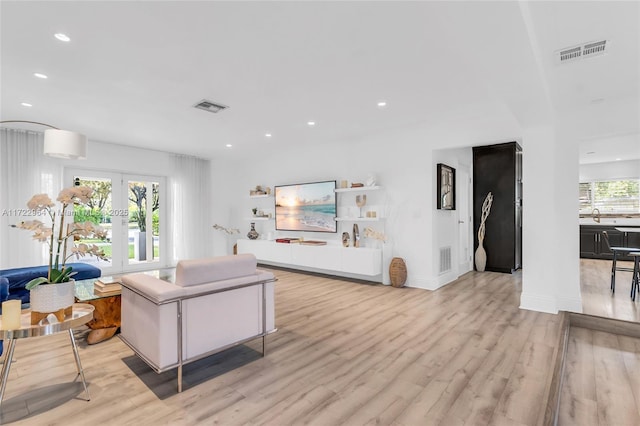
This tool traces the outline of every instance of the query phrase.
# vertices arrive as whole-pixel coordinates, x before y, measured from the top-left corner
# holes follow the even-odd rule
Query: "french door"
[[[125,174],[113,172],[75,169],[66,169],[65,174],[65,181],[77,186],[90,186],[94,191],[88,206],[76,206],[73,219],[78,222],[92,221],[107,230],[107,238],[103,241],[88,240],[79,242],[99,245],[110,258],[107,262],[90,257],[85,257],[69,261],[90,263],[102,269],[104,275],[127,271],[154,269],[166,266],[165,231],[165,181],[164,177]]]

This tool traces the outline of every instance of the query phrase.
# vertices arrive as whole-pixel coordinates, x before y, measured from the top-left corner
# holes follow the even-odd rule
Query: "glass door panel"
[[[161,211],[160,207],[161,197],[161,184],[158,180],[141,177],[131,176],[126,178],[128,194],[127,200],[128,204],[129,217],[127,229],[128,250],[127,263],[131,265],[146,265],[160,262],[160,245],[161,229],[160,225]]]
[[[77,223],[90,222],[100,226],[106,230],[106,239],[102,240],[93,238],[82,239],[75,242],[76,244],[83,243],[90,245],[94,244],[100,247],[107,256],[108,260],[101,260],[89,255],[82,257],[72,257],[67,261],[72,262],[88,263],[100,268],[105,274],[121,269],[120,256],[121,239],[122,217],[127,215],[126,209],[119,208],[117,200],[120,192],[119,186],[120,180],[118,174],[76,170],[70,170],[66,180],[72,182],[74,186],[86,186],[93,189],[93,194],[87,205],[74,205],[73,216],[73,221]]]

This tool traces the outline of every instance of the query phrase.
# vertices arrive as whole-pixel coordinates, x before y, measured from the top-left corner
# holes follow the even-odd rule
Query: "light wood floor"
[[[611,260],[580,259],[581,272],[580,277],[583,308],[583,313],[603,317],[635,322],[640,322],[640,297],[636,297],[636,302],[631,300],[630,295],[632,273],[616,271],[616,292],[612,295],[610,288]],[[633,268],[633,262],[618,262],[618,266]]]
[[[565,364],[565,369],[558,421],[559,426],[577,425],[607,426],[640,425],[640,377],[638,373],[640,366],[640,339],[577,327],[571,327]]]
[[[280,331],[268,337],[268,357],[260,358],[258,342],[230,350],[185,367],[185,392],[176,394],[175,371],[157,375],[137,358],[117,337],[91,347],[80,341],[80,351],[92,398],[90,402],[82,401],[82,386],[73,380],[76,368],[66,334],[18,341],[0,419],[2,424],[122,425],[263,424],[359,425],[363,424],[404,425],[536,425],[542,418],[559,330],[560,316],[519,309],[520,274],[471,273],[435,292],[365,284],[276,270],[276,324]]]

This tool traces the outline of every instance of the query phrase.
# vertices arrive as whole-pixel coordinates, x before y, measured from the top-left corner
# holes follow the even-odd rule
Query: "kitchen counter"
[[[604,226],[640,226],[640,218],[609,218],[605,217],[601,218],[600,223],[595,222],[592,217],[584,217],[579,219],[579,225],[591,225],[595,226],[599,225]]]

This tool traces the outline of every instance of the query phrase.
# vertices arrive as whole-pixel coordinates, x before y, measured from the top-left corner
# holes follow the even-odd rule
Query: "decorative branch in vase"
[[[491,209],[493,198],[492,192],[489,192],[486,197],[483,203],[481,213],[481,221],[478,232],[478,247],[475,253],[475,263],[477,271],[481,272],[485,270],[487,258],[486,252],[483,246],[483,242],[485,237],[486,227],[486,221]]]

